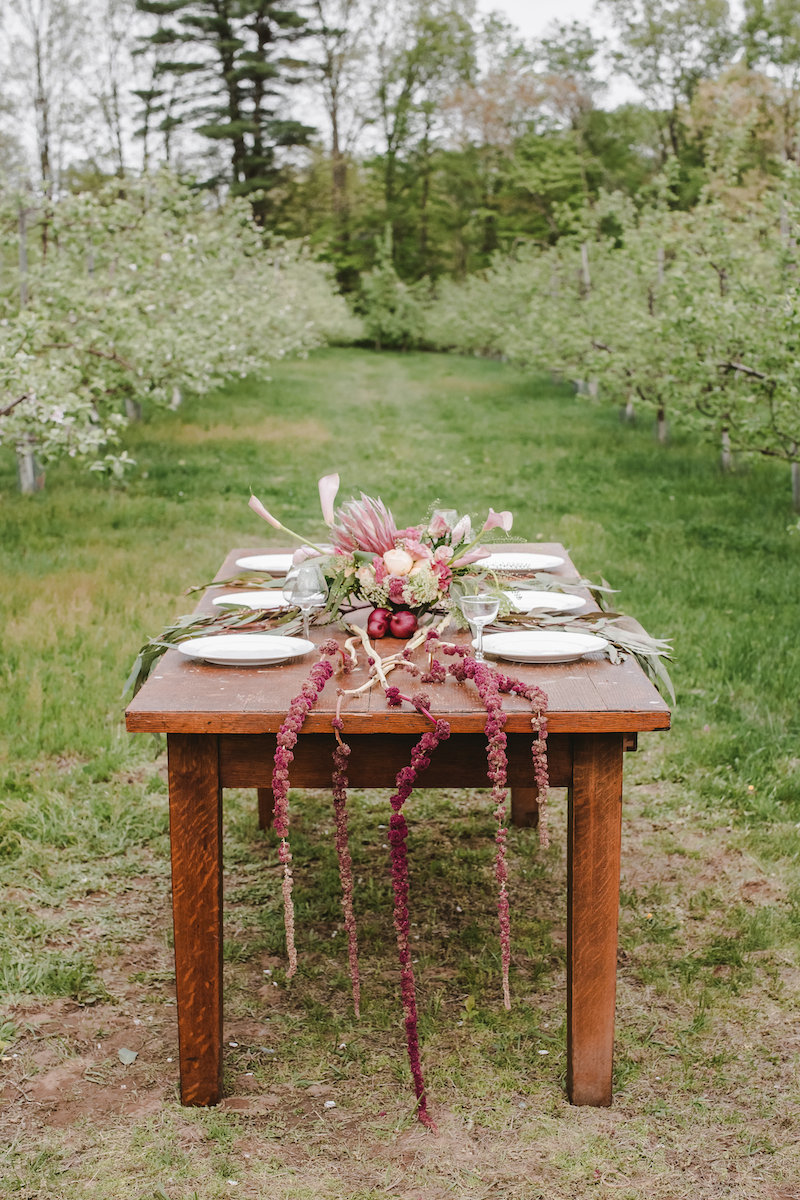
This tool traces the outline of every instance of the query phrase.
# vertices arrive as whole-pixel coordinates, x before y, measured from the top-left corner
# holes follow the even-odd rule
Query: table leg
[[[619,900],[623,743],[622,735],[588,734],[574,737],[573,780],[569,793],[567,952],[567,1090],[571,1102],[577,1105],[611,1105]]]
[[[272,824],[274,812],[274,794],[272,788],[257,788],[258,802],[258,825],[261,830],[268,830]]]
[[[511,787],[511,813],[512,823],[515,827],[530,828],[538,827],[539,819],[538,788]]]
[[[207,1105],[217,1103],[222,1095],[222,851],[221,801],[217,737],[210,735],[178,734],[168,736],[168,748],[173,910],[181,1090],[183,1105]]]

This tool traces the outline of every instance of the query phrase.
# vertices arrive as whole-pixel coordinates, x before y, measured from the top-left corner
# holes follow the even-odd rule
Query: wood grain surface
[[[357,735],[347,738],[352,752],[348,762],[348,777],[352,787],[394,787],[397,772],[408,764],[416,736],[412,734]],[[261,789],[270,787],[276,743],[275,734],[260,735],[222,735],[219,739],[220,776],[223,787],[253,787]],[[484,736],[455,734],[438,746],[425,773],[425,787],[489,787]],[[291,786],[323,789],[331,786],[332,756],[335,741],[332,733],[301,736],[294,750],[295,757],[290,769]],[[507,753],[509,762],[508,781],[511,786],[531,787],[533,783],[531,751],[531,732],[508,735]],[[568,735],[554,735],[548,739],[548,762],[552,786],[568,787],[572,780],[572,738]]]
[[[611,734],[575,738],[572,784],[568,804],[567,991],[567,1089],[571,1102],[580,1105],[606,1106],[611,1104],[619,897],[622,796],[623,739]]]
[[[276,666],[229,668],[189,661],[177,651],[168,651],[125,713],[129,731],[240,734],[277,732],[292,698],[298,694],[315,656]],[[636,732],[669,728],[670,716],[668,707],[633,658],[615,666],[606,659],[585,658],[573,663],[544,665],[500,664],[503,671],[542,688],[548,694],[548,724],[551,732]],[[411,709],[388,709],[379,688],[347,699],[343,712],[346,733],[424,732],[428,723]],[[486,717],[472,685],[449,681],[432,689],[435,714],[448,718],[454,732],[480,732]],[[328,731],[336,702],[337,680],[330,680],[304,727],[307,733]],[[526,732],[529,728],[530,710],[524,699],[505,697],[508,732]],[[237,572],[235,559],[259,550],[243,549],[231,551],[217,577],[224,579]],[[511,547],[515,550],[567,555],[560,544],[544,543]],[[311,629],[313,640],[320,642],[333,636],[342,642],[345,635],[332,626]],[[205,595],[196,611],[212,611],[212,597],[232,589],[219,588]],[[385,638],[376,645],[383,654],[395,652],[402,644]],[[356,687],[366,679],[364,667],[347,677],[346,687]],[[563,579],[576,574],[569,560],[552,574]],[[409,677],[396,673],[393,679],[411,687]],[[426,655],[420,650],[416,661],[424,665]],[[466,635],[453,635],[452,640],[466,642]]]
[[[168,763],[173,912],[182,1103],[189,1105],[216,1104],[222,1095],[222,902],[222,830],[217,738],[192,735],[171,735],[168,739]]]

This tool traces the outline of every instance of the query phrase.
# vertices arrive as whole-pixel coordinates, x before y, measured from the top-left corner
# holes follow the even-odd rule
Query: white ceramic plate
[[[560,556],[529,553],[491,553],[488,558],[480,560],[479,565],[497,571],[545,571],[563,564],[565,560]]]
[[[187,639],[175,647],[184,655],[193,659],[224,666],[253,666],[270,665],[299,657],[314,649],[314,643],[306,639],[255,633],[239,633]]]
[[[529,631],[495,633],[486,635],[483,640],[484,650],[488,654],[511,661],[531,663],[557,663],[574,661],[586,654],[605,649],[608,644],[607,640],[596,635],[561,631],[533,630]]]
[[[236,566],[248,570],[261,571],[278,575],[287,573],[292,565],[292,554],[274,554],[270,555],[261,555],[249,556],[236,560]]]
[[[559,612],[568,612],[575,611],[584,606],[585,600],[581,597],[573,594],[525,589],[513,589],[504,592],[518,612],[528,613],[534,611]]]
[[[213,604],[220,606],[226,605],[243,607],[255,610],[274,610],[289,607],[280,590],[264,590],[259,591],[228,593],[214,598]]]

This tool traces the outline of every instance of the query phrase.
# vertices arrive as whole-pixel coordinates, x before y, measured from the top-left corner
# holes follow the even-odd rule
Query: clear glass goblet
[[[474,595],[463,596],[458,602],[462,612],[470,627],[475,630],[476,638],[475,659],[479,662],[484,662],[483,643],[483,631],[485,626],[490,623],[497,617],[499,609],[499,598],[488,593],[481,593]]]
[[[309,639],[309,618],[311,611],[324,605],[328,594],[328,585],[322,569],[312,561],[303,564],[287,576],[284,582],[282,592],[287,603],[298,608],[303,616],[303,637]]]

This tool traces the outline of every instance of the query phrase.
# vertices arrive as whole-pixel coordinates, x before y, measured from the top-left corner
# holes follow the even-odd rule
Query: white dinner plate
[[[259,591],[228,593],[214,598],[213,604],[220,606],[226,605],[235,606],[257,610],[275,610],[290,606],[284,598],[280,590],[264,590]]]
[[[276,574],[284,574],[289,571],[292,565],[292,554],[273,554],[271,555],[263,555],[247,556],[236,560],[236,566],[244,569]]]
[[[585,600],[581,597],[573,594],[525,589],[505,590],[504,595],[509,598],[516,611],[527,613],[534,611],[565,612],[575,611],[584,606]]]
[[[486,653],[506,660],[529,663],[557,663],[574,661],[586,654],[605,649],[608,644],[607,640],[597,635],[562,631],[532,630],[528,631],[495,633],[484,636],[483,645]]]
[[[480,560],[479,565],[497,571],[505,571],[514,572],[546,570],[562,565],[565,560],[560,556],[529,553],[514,553],[500,552],[490,554],[488,558]]]
[[[255,633],[239,633],[192,638],[178,644],[176,648],[187,657],[217,665],[230,666],[253,666],[270,665],[299,657],[314,649],[314,642],[301,638]]]

